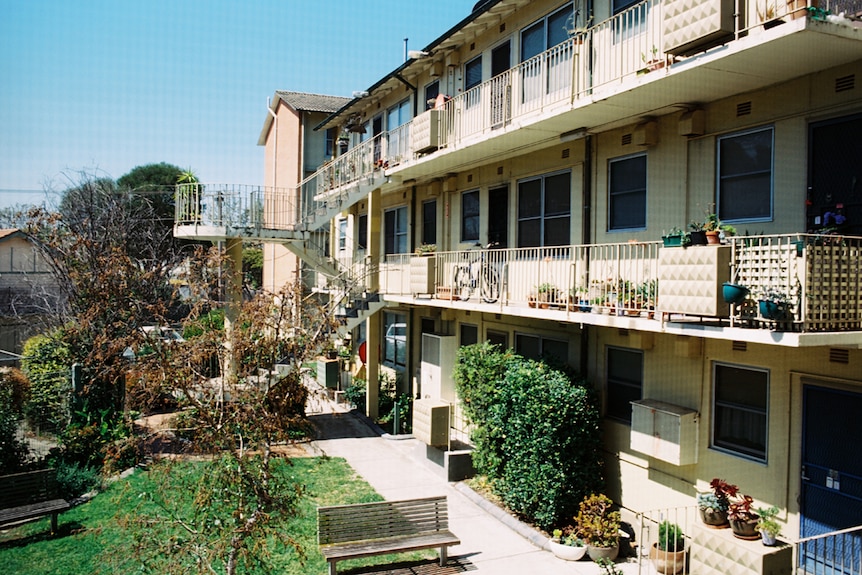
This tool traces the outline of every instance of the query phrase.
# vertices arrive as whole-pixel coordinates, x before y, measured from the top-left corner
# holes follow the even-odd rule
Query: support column
[[[367,350],[366,383],[366,414],[374,420],[378,415],[379,375],[380,349],[382,339],[380,318],[375,313],[366,322],[366,346]],[[382,242],[382,228],[383,216],[381,201],[381,192],[378,187],[368,195],[368,218],[367,251],[369,263],[376,262],[383,263]],[[372,292],[378,292],[380,288],[377,266],[370,265],[370,271],[367,280],[367,289]]]
[[[225,248],[226,258],[223,265],[223,274],[225,289],[225,336],[227,352],[223,376],[223,382],[230,384],[235,383],[237,376],[238,357],[236,359],[232,343],[234,327],[237,321],[242,303],[242,240],[233,238],[226,241]]]

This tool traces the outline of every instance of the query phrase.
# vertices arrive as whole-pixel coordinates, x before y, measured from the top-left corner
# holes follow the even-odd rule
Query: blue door
[[[862,394],[843,391],[806,384],[803,388],[803,438],[801,512],[801,538],[811,537],[862,525]],[[800,566],[805,567],[805,571],[814,575],[825,573],[838,575],[862,573],[862,530],[806,545],[800,549]]]

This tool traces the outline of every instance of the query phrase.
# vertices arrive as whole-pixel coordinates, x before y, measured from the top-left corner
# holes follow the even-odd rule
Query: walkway
[[[451,529],[462,541],[461,545],[449,548],[450,564],[444,569],[431,562],[407,566],[388,566],[363,573],[402,575],[417,573],[439,575],[469,571],[499,575],[545,574],[550,575],[596,575],[602,572],[598,566],[587,559],[577,562],[568,562],[555,558],[551,552],[541,549],[478,505],[453,484],[448,482],[434,471],[433,464],[424,459],[424,445],[414,439],[398,440],[379,435],[362,417],[329,403],[320,415],[312,415],[311,419],[317,428],[319,439],[309,446],[315,453],[344,458],[384,499],[393,500],[438,495],[448,496]],[[627,575],[638,574],[638,566],[633,558],[626,563],[619,559],[617,566]],[[644,563],[643,574],[655,572]],[[540,537],[534,536],[537,542],[543,542]],[[510,517],[506,523],[515,522]]]

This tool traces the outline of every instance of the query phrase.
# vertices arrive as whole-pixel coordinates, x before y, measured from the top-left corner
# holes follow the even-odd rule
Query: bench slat
[[[327,560],[336,560],[363,557],[396,552],[409,551],[461,544],[459,540],[453,533],[446,531],[436,533],[402,537],[383,540],[372,540],[321,546],[321,552]]]
[[[0,525],[32,518],[40,517],[46,515],[65,511],[70,508],[70,504],[63,499],[49,501],[10,508],[0,510]]]
[[[57,497],[56,478],[56,472],[53,468],[35,471],[0,476],[0,508],[16,507],[27,504],[54,499]]]
[[[340,506],[322,507],[318,509],[319,531],[319,544],[323,545],[361,540],[389,538],[448,530],[448,518],[445,496],[411,500]]]

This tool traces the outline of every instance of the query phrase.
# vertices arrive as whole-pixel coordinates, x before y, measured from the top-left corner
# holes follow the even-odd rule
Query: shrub
[[[581,500],[601,487],[601,470],[599,416],[594,394],[583,379],[574,381],[562,372],[543,363],[525,359],[485,343],[461,348],[455,373],[456,385],[466,416],[477,427],[472,437],[475,445],[474,462],[478,471],[488,476],[504,503],[512,510],[547,530],[575,513]]]
[[[358,410],[364,413],[366,404],[366,381],[362,379],[354,379],[352,384],[344,390],[343,396],[346,401],[356,406]]]
[[[32,422],[39,424],[47,423],[56,428],[62,427],[68,419],[67,408],[71,385],[70,381],[71,355],[67,345],[60,340],[59,331],[49,335],[38,335],[27,340],[23,347],[22,368],[30,383],[29,398],[25,406],[25,412]]]
[[[621,519],[619,511],[612,511],[613,502],[606,496],[602,494],[591,494],[580,501],[578,514],[575,519],[579,535],[592,545],[600,547],[612,547],[618,544]]]
[[[678,552],[683,550],[685,545],[683,535],[679,525],[666,520],[659,523],[657,549],[668,552]]]
[[[99,487],[101,483],[101,477],[99,471],[96,469],[74,463],[68,463],[60,461],[56,463],[56,472],[58,492],[61,497],[68,500],[78,497],[90,491]]]
[[[0,382],[0,468],[5,473],[13,473],[21,470],[27,465],[29,453],[27,447],[17,436],[17,429],[21,411],[21,406],[23,399],[20,389],[20,381],[13,378],[1,377]]]

